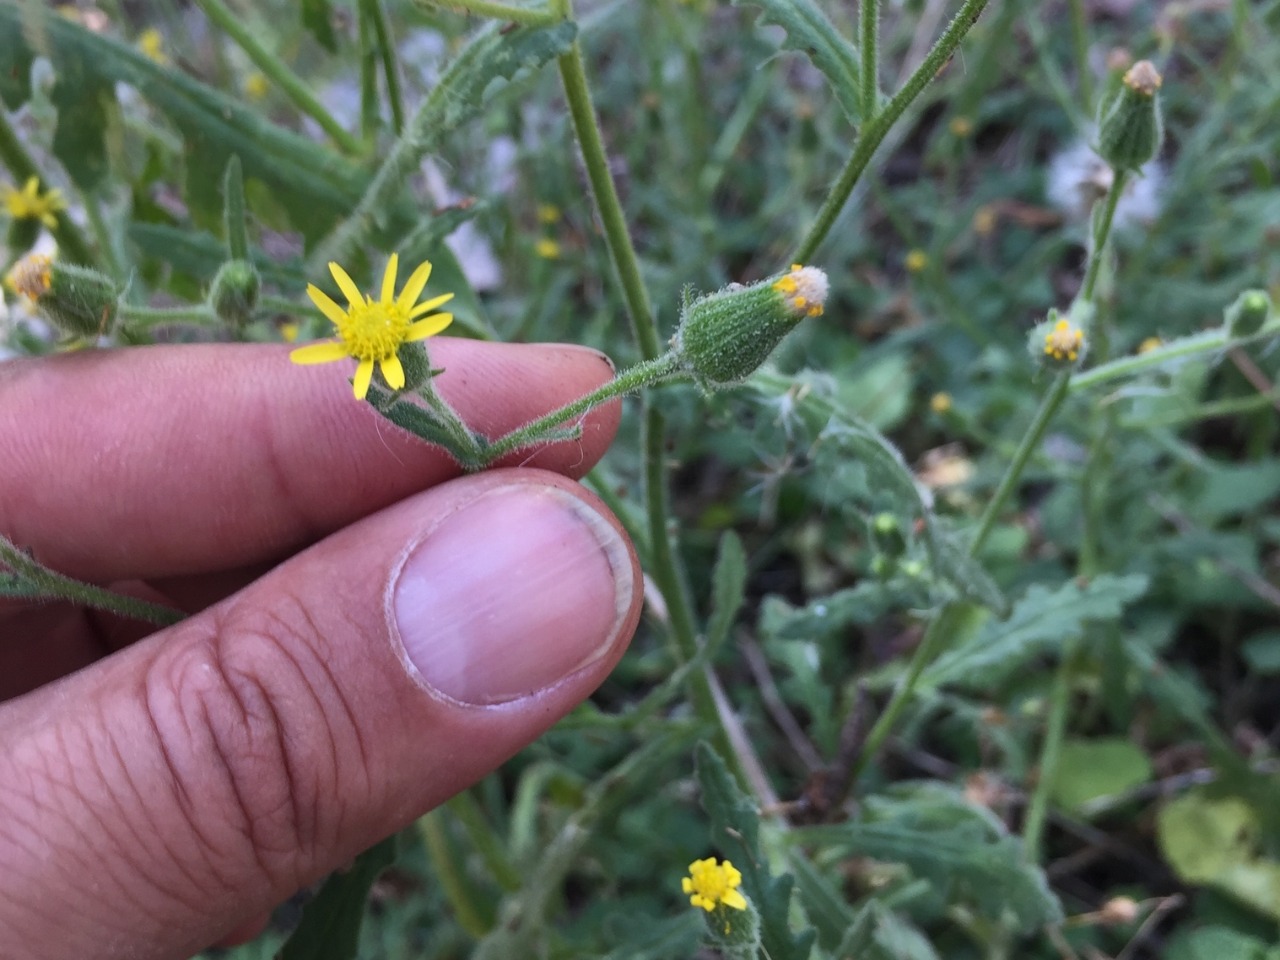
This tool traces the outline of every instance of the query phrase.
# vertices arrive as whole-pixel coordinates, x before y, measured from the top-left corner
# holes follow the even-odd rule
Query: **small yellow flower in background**
[[[825,273],[817,269],[792,263],[789,272],[773,283],[773,288],[783,293],[789,305],[797,314],[812,317],[822,315],[829,287]]]
[[[552,224],[556,223],[560,220],[562,215],[560,210],[555,204],[543,203],[537,206],[537,217],[538,221],[544,224]]]
[[[251,99],[256,101],[264,99],[270,88],[269,82],[265,75],[259,71],[254,71],[245,77],[242,85],[244,93]]]
[[[1051,331],[1046,334],[1044,353],[1055,360],[1064,360],[1075,361],[1084,343],[1084,333],[1080,328],[1074,327],[1067,319],[1059,319]]]
[[[944,414],[951,410],[953,403],[952,398],[949,393],[943,392],[938,392],[931,397],[930,404],[932,411],[938,414]]]
[[[906,254],[904,261],[904,267],[910,273],[917,274],[923,271],[928,264],[928,256],[923,250],[917,249],[913,249]]]
[[[974,214],[972,224],[973,231],[980,236],[987,236],[994,232],[998,218],[997,212],[994,206],[990,204],[986,204],[979,207]]]
[[[300,331],[300,324],[296,322],[286,322],[280,325],[279,330],[280,335],[283,341],[287,343],[293,343],[297,341]]]
[[[5,286],[16,294],[36,300],[50,289],[52,282],[52,259],[44,254],[30,253],[18,260],[5,277]]]
[[[949,130],[952,135],[958,138],[964,138],[970,135],[973,130],[973,124],[971,120],[964,116],[956,116],[949,122]]]
[[[1143,340],[1137,347],[1137,354],[1143,354],[1149,352],[1163,345],[1162,339],[1157,336],[1152,336]]]
[[[561,248],[559,244],[556,240],[544,237],[538,240],[535,244],[535,252],[540,258],[553,260],[559,258],[561,254]]]
[[[424,262],[414,270],[398,297],[394,295],[399,257],[393,253],[386,266],[379,299],[364,296],[345,270],[335,262],[329,262],[330,272],[350,305],[344,310],[314,284],[308,286],[308,295],[325,316],[336,326],[337,340],[306,345],[291,352],[290,359],[297,364],[321,364],[350,357],[359,361],[354,380],[354,395],[358,400],[366,398],[375,362],[389,386],[397,390],[404,386],[406,376],[396,351],[402,344],[422,340],[441,332],[453,321],[452,313],[430,313],[452,298],[451,292],[420,303],[416,302],[427,284],[431,270],[431,262]]]
[[[66,209],[66,204],[59,189],[53,188],[41,194],[39,187],[40,183],[38,176],[30,176],[21,190],[7,185],[0,187],[0,197],[10,217],[14,219],[37,219],[49,229],[54,229],[57,225],[56,213]]]
[[[161,66],[167,66],[170,62],[169,58],[165,52],[163,37],[158,29],[151,27],[143,31],[138,37],[137,46],[146,57]]]
[[[727,860],[718,865],[715,857],[694,861],[688,868],[690,876],[682,879],[682,891],[690,896],[691,905],[711,913],[720,904],[742,911],[747,908],[747,902],[737,888],[741,885],[742,878],[740,872]]]

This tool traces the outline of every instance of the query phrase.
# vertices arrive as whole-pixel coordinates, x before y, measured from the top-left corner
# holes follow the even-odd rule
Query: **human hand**
[[[614,517],[572,478],[588,471],[612,440],[619,416],[616,402],[592,411],[580,442],[563,442],[508,462],[530,468],[460,477],[448,456],[388,427],[331,369],[290,367],[286,348],[270,345],[200,345],[89,352],[0,364],[0,531],[54,570],[184,609],[191,618],[163,631],[59,605],[30,607],[0,600],[0,908],[0,957],[182,958],[215,942],[255,935],[268,909],[494,769],[591,693],[621,656],[640,616],[641,586],[635,553]],[[494,436],[597,387],[611,372],[602,356],[580,348],[486,344],[444,338],[432,341],[432,363],[447,369],[437,388],[470,424]]]

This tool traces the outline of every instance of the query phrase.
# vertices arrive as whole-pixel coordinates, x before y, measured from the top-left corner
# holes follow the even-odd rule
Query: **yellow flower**
[[[251,99],[256,101],[263,100],[269,91],[269,82],[264,74],[259,71],[254,71],[244,78],[242,86],[244,93]]]
[[[789,271],[772,284],[773,289],[780,291],[789,306],[797,316],[808,316],[813,317],[822,315],[829,287],[827,277],[821,270],[793,263]]]
[[[5,277],[5,286],[16,294],[36,300],[50,289],[52,282],[52,259],[44,254],[31,253],[21,258],[11,269]]]
[[[338,340],[315,343],[291,351],[290,359],[297,364],[320,364],[351,357],[359,361],[354,380],[354,397],[364,400],[369,387],[375,361],[389,386],[396,391],[404,386],[406,376],[396,351],[402,344],[422,340],[441,332],[453,321],[452,313],[430,313],[454,296],[451,292],[421,303],[417,303],[432,270],[430,262],[423,262],[411,275],[398,297],[394,294],[399,256],[393,254],[386,265],[379,300],[363,295],[344,269],[336,263],[329,262],[330,272],[350,304],[345,310],[315,285],[308,285],[308,296],[335,326]]]
[[[538,204],[537,211],[537,218],[541,223],[548,224],[553,224],[557,222],[561,219],[561,211],[556,205],[547,203]]]
[[[720,904],[742,911],[747,908],[747,902],[737,888],[741,885],[742,878],[740,873],[727,859],[720,866],[713,857],[693,862],[689,867],[690,876],[682,879],[683,892],[690,895],[691,904],[708,912],[712,911]]]
[[[986,204],[979,207],[974,214],[972,223],[974,232],[980,236],[988,236],[993,232],[997,224],[998,216],[997,209],[991,204]]]
[[[300,331],[300,324],[297,322],[284,322],[279,328],[280,335],[283,341],[289,343],[293,343],[297,341]]]
[[[1137,346],[1137,354],[1143,354],[1155,349],[1163,345],[1162,339],[1157,336],[1152,336],[1145,339]]]
[[[561,248],[559,244],[556,240],[549,238],[540,238],[535,245],[535,253],[540,257],[544,259],[558,259],[561,254]]]
[[[952,398],[949,393],[943,392],[938,392],[933,395],[930,401],[930,406],[933,411],[938,414],[946,414],[952,407],[953,403]]]
[[[163,48],[163,36],[157,28],[149,27],[138,36],[137,45],[144,55],[157,64],[163,66],[168,65],[170,61]]]
[[[923,250],[917,249],[913,249],[907,253],[904,259],[904,265],[906,270],[910,273],[917,274],[923,271],[928,264],[928,256]]]
[[[30,176],[21,190],[7,185],[0,187],[0,197],[10,217],[14,219],[39,219],[49,230],[57,227],[56,213],[66,209],[66,204],[59,189],[51,189],[41,194],[39,187],[39,176]]]
[[[956,116],[949,122],[949,130],[954,137],[961,138],[967,137],[973,131],[973,125],[971,120],[964,116]]]
[[[1060,319],[1045,337],[1045,344],[1044,353],[1055,360],[1067,360],[1075,362],[1084,343],[1084,332],[1079,328],[1073,327],[1067,319]]]

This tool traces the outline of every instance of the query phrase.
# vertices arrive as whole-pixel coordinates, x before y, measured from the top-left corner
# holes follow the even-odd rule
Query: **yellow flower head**
[[[52,282],[52,259],[44,254],[31,253],[21,258],[11,269],[5,278],[5,286],[15,293],[36,300],[50,289]]]
[[[537,219],[544,224],[553,224],[559,221],[562,215],[560,210],[556,205],[548,203],[542,203],[537,206]]]
[[[984,204],[977,209],[974,214],[972,224],[974,232],[980,236],[987,236],[994,232],[998,219],[998,211],[992,204]]]
[[[938,392],[933,395],[930,401],[930,406],[933,411],[938,414],[944,414],[951,410],[953,403],[952,398],[949,393],[943,392]]]
[[[793,264],[789,271],[772,284],[773,289],[782,292],[788,305],[797,316],[808,316],[812,317],[822,315],[829,290],[829,283],[824,272],[816,268]]]
[[[1067,319],[1059,319],[1050,332],[1046,334],[1044,353],[1053,359],[1059,361],[1066,360],[1074,362],[1078,357],[1084,342],[1084,332],[1079,328],[1073,326]]]
[[[245,77],[242,84],[243,91],[252,100],[259,101],[266,97],[270,89],[270,85],[266,76],[261,71],[254,71]]]
[[[56,213],[66,209],[66,202],[57,188],[41,193],[39,188],[40,184],[38,176],[30,176],[21,190],[7,185],[0,187],[0,197],[10,217],[14,219],[37,219],[51,230],[57,226]]]
[[[952,135],[958,138],[964,138],[970,135],[973,130],[973,124],[971,120],[964,116],[956,116],[949,122],[949,130]]]
[[[551,238],[543,238],[539,239],[535,244],[535,253],[540,257],[544,259],[558,259],[561,254],[561,248],[558,242]]]
[[[1162,339],[1157,336],[1146,337],[1138,346],[1137,349],[1137,354],[1143,354],[1155,349],[1163,345]]]
[[[418,303],[431,271],[431,262],[423,262],[411,275],[398,297],[394,295],[399,257],[393,254],[387,263],[379,299],[364,296],[344,269],[336,263],[329,262],[330,273],[349,302],[348,309],[343,309],[315,285],[309,285],[307,291],[313,302],[335,326],[338,339],[304,346],[291,352],[290,359],[297,364],[320,364],[351,357],[358,361],[354,382],[354,396],[364,400],[370,385],[374,364],[378,364],[384,379],[392,389],[399,390],[405,385],[405,373],[396,352],[402,344],[422,340],[441,332],[453,321],[452,313],[430,313],[452,298],[452,292]]]
[[[169,64],[169,59],[163,48],[163,36],[157,28],[149,27],[138,36],[137,45],[144,55],[158,65],[165,66]]]
[[[712,911],[720,904],[738,910],[746,910],[747,902],[737,888],[741,885],[742,875],[727,859],[720,865],[713,857],[693,862],[689,867],[690,876],[682,879],[683,892],[690,895],[691,904],[708,912]]]
[[[923,250],[917,249],[913,249],[906,254],[904,261],[904,265],[906,270],[910,273],[917,274],[923,271],[928,264],[928,256]]]

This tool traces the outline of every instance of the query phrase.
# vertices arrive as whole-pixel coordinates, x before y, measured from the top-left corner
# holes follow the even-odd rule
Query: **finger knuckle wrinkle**
[[[152,721],[184,815],[204,841],[212,859],[253,857],[266,875],[288,887],[326,842],[337,818],[339,750],[331,717],[347,717],[340,692],[306,636],[282,617],[231,614],[212,619],[213,626],[205,635],[157,665],[147,686]]]

